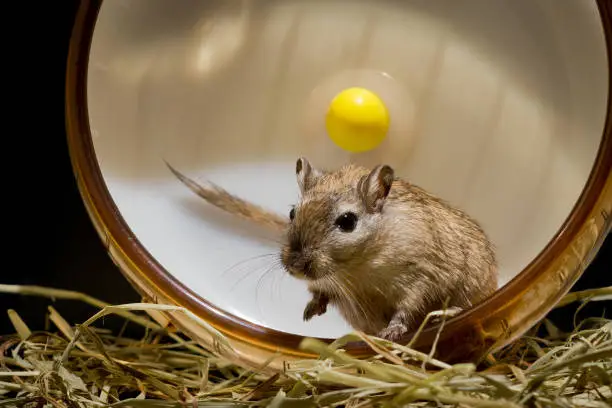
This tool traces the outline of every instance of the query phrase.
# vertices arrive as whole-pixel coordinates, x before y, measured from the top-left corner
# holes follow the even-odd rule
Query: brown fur
[[[394,176],[391,167],[384,166],[368,169],[350,164],[331,172],[313,169],[305,158],[300,158],[296,166],[297,179],[302,193],[300,201],[295,208],[295,218],[287,225],[284,218],[267,212],[218,188],[204,188],[188,184],[199,195],[218,207],[269,226],[286,227],[286,242],[281,251],[281,263],[291,275],[306,280],[313,297],[304,310],[304,320],[326,313],[328,303],[334,305],[353,328],[393,340],[416,328],[428,312],[444,308],[466,309],[480,302],[497,289],[497,267],[493,247],[480,225],[464,212],[420,188]],[[358,219],[355,230],[351,232],[341,231],[335,224],[336,219],[348,211],[356,214]]]

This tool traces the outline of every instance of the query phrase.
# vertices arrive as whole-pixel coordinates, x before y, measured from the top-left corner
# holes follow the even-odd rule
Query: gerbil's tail
[[[244,200],[231,194],[222,188],[210,182],[205,183],[208,185],[201,185],[181,173],[165,161],[166,165],[177,178],[191,190],[209,203],[229,213],[246,219],[266,227],[275,231],[281,231],[287,226],[287,220],[279,215],[268,211],[254,204]]]

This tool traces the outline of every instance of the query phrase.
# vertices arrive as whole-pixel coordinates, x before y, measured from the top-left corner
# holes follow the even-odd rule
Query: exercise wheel
[[[612,6],[608,1],[494,0],[435,1],[387,0],[282,0],[82,0],[72,36],[67,73],[67,118],[70,153],[83,200],[109,254],[129,281],[148,301],[184,307],[226,335],[240,359],[257,366],[278,353],[269,367],[275,368],[292,359],[313,357],[298,347],[305,336],[331,340],[352,331],[335,310],[305,323],[301,316],[309,297],[305,284],[287,275],[273,260],[278,247],[275,238],[212,207],[181,185],[165,165],[164,159],[196,181],[207,179],[266,208],[286,214],[299,195],[294,171],[297,157],[305,156],[316,166],[334,168],[350,161],[369,166],[381,163],[392,165],[397,174],[462,207],[480,221],[497,248],[500,270],[499,289],[492,297],[447,322],[437,345],[439,356],[450,361],[473,360],[523,334],[568,291],[592,259],[609,230],[612,201],[612,120],[610,102],[610,53],[612,45]],[[326,114],[337,95],[354,88],[375,95],[385,108],[386,136],[362,151],[344,149],[327,135]],[[168,313],[169,320],[195,340],[210,347],[212,336],[182,313]],[[437,331],[432,327],[419,336],[416,347],[428,349]],[[346,346],[349,353],[364,354],[369,348],[358,342]]]

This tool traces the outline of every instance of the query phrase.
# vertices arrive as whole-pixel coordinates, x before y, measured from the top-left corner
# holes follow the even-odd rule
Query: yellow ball
[[[374,93],[365,89],[356,87],[347,89],[339,93],[332,101],[326,116],[326,129],[329,137],[341,148],[354,153],[367,151],[375,148],[384,140],[388,132],[390,119],[388,111],[382,100]]]

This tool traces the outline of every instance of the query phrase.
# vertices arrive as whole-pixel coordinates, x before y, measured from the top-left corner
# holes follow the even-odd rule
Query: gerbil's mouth
[[[291,276],[302,279],[311,280],[316,279],[317,275],[314,264],[308,253],[302,250],[297,251],[285,247],[281,254],[281,262],[284,268]]]
[[[312,266],[311,262],[307,262],[302,266],[298,267],[291,265],[285,265],[284,268],[291,276],[302,279],[309,280],[316,280],[316,272]]]

